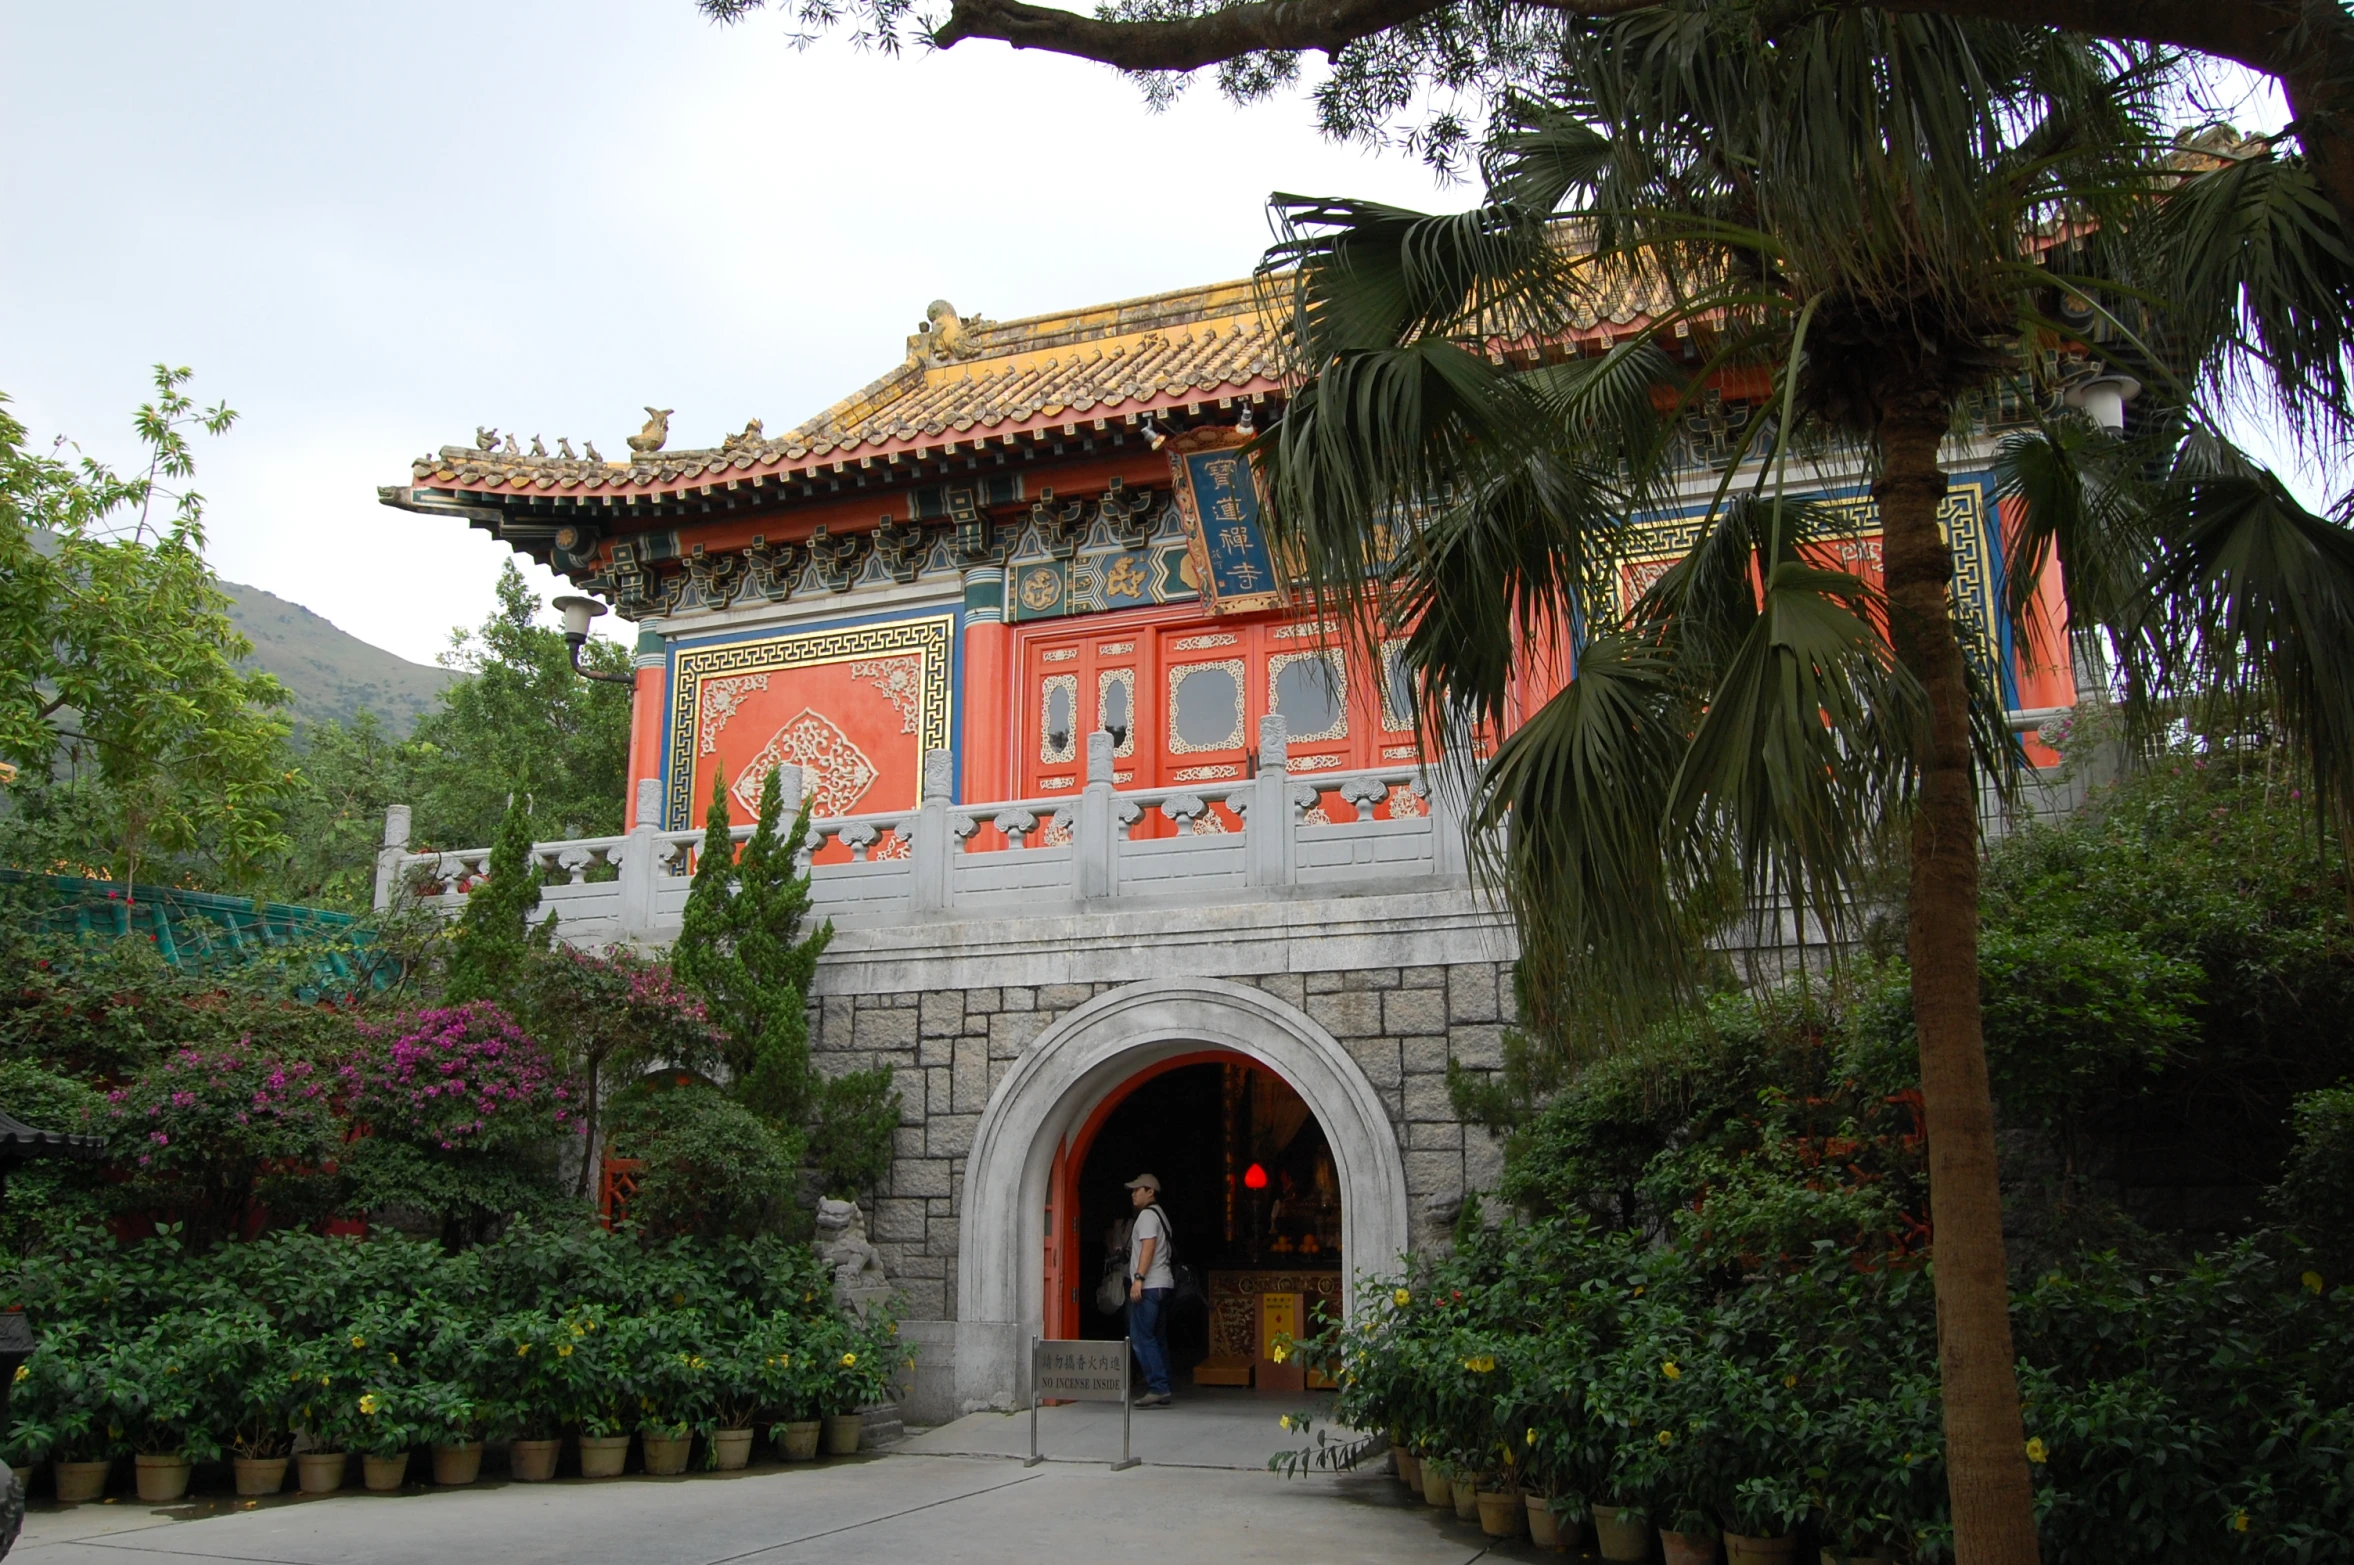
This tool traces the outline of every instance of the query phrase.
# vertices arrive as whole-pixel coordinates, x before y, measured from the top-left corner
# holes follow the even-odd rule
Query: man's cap
[[[1144,1173],[1126,1183],[1126,1188],[1133,1190],[1138,1189],[1146,1189],[1158,1193],[1162,1184],[1154,1174]]]

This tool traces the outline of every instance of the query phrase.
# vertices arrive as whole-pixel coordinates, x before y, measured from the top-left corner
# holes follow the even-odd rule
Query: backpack
[[[1179,1259],[1174,1237],[1174,1225],[1156,1201],[1145,1209],[1159,1213],[1164,1231],[1163,1241],[1172,1279],[1171,1304],[1200,1305],[1207,1307],[1207,1297],[1197,1273]],[[1124,1277],[1126,1268],[1123,1264],[1123,1300],[1125,1296]]]

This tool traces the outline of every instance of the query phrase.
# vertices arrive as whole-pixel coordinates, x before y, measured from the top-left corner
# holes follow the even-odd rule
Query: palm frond
[[[2354,820],[2354,531],[2305,509],[2272,473],[2223,451],[2202,462],[2175,485],[2179,527],[2149,583],[2146,625],[2165,690],[2214,702],[2241,721],[2267,724],[2311,765],[2318,800],[2343,825]]]
[[[1524,971],[1534,992],[1557,995],[1570,990],[1635,1022],[1659,1005],[1688,995],[1702,970],[1700,947],[1680,902],[1660,809],[1682,753],[1688,711],[1678,697],[1671,655],[1655,642],[1614,633],[1595,636],[1586,645],[1575,679],[1504,741],[1480,778],[1475,815],[1483,868],[1503,889],[1521,930]]]
[[[1885,616],[1869,586],[1852,575],[1785,559],[1767,574],[1758,613],[1708,692],[1708,703],[1667,795],[1667,817],[1680,836],[1701,837],[1720,829],[1728,835],[1748,894],[1757,902],[1783,901],[1796,913],[1837,929],[1848,921],[1879,821],[1907,801],[1929,729],[1925,696],[1896,664],[1872,618]]]

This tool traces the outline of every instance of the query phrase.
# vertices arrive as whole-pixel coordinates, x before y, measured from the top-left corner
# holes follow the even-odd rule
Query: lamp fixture
[[[1261,1163],[1253,1162],[1247,1168],[1242,1176],[1244,1186],[1251,1190],[1263,1190],[1268,1186],[1269,1180],[1267,1173]]]
[[[585,596],[568,595],[555,598],[551,605],[563,615],[565,639],[573,672],[586,680],[635,686],[635,675],[626,673],[607,673],[581,667],[581,653],[587,639],[591,622],[608,612],[603,604]]]

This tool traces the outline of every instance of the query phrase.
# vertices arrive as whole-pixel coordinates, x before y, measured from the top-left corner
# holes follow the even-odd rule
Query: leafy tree
[[[1157,104],[1182,92],[1188,73],[1215,66],[1218,90],[1236,103],[1259,100],[1297,85],[1303,53],[1322,53],[1327,71],[1313,93],[1320,127],[1333,138],[1374,144],[1394,137],[1441,166],[1452,166],[1477,136],[1486,113],[1518,94],[1550,94],[1564,58],[1632,12],[1660,8],[1650,0],[1129,0],[1083,12],[1013,0],[953,0],[945,15],[898,0],[862,0],[853,6],[796,6],[802,26],[852,25],[860,41],[892,48],[919,39],[941,49],[981,38],[1098,61],[1134,75]],[[2338,0],[2247,0],[2225,5],[2179,0],[1836,0],[1804,8],[1735,0],[1765,30],[1807,14],[1917,14],[2065,31],[2236,63],[2279,82],[2296,119],[2264,157],[2271,194],[2245,208],[2251,217],[2266,212],[2292,247],[2235,259],[2278,280],[2342,291],[2354,266],[2346,244],[2354,232],[2354,18]],[[699,10],[721,22],[741,21],[769,0],[695,0]],[[2338,351],[2346,346],[2346,321],[2314,321]]]
[[[528,809],[519,797],[510,803],[500,824],[487,864],[487,877],[470,891],[453,937],[444,982],[446,1000],[453,1005],[480,1000],[504,1000],[521,985],[534,945],[547,945],[545,931],[536,938],[527,921],[541,900],[531,858],[532,838]]]
[[[763,781],[758,825],[732,864],[729,814],[724,783],[716,777],[701,851],[672,959],[680,978],[700,993],[725,1037],[724,1056],[735,1095],[774,1124],[797,1129],[808,1119],[813,1089],[808,1047],[807,996],[819,957],[833,935],[830,919],[805,937],[798,933],[810,903],[809,876],[795,866],[795,847],[808,833],[809,804],[805,799],[788,835],[780,831],[782,800],[779,778],[773,769]]]
[[[295,737],[301,751],[301,788],[284,805],[289,847],[270,875],[269,890],[275,900],[364,913],[372,907],[376,859],[388,805],[410,804],[416,818],[430,823],[448,812],[439,798],[423,795],[417,777],[418,746],[392,735],[373,712],[363,708],[347,723],[333,719],[300,727]]]
[[[497,588],[500,608],[475,632],[458,632],[441,662],[465,675],[443,691],[440,707],[421,718],[411,739],[390,757],[408,774],[420,840],[448,847],[468,847],[487,841],[506,813],[509,791],[526,801],[531,832],[543,840],[619,834],[625,797],[630,695],[626,687],[578,678],[560,630],[535,623],[541,606],[511,560],[503,565]],[[597,638],[582,651],[583,665],[608,673],[627,673],[631,654],[619,644]]]
[[[617,1146],[645,1163],[630,1209],[631,1218],[652,1235],[743,1236],[782,1231],[791,1221],[793,1190],[803,1142],[798,1126],[782,1128],[714,1086],[690,1077],[681,1082],[655,1080],[640,1084],[615,1100],[612,1122]]]
[[[146,472],[126,477],[89,457],[76,463],[26,450],[24,426],[0,410],[0,755],[17,768],[8,821],[8,856],[29,868],[103,869],[129,882],[155,854],[179,860],[179,870],[246,880],[285,846],[280,807],[296,782],[278,709],[287,695],[275,679],[240,667],[252,647],[235,630],[204,554],[203,499],[183,483],[195,472],[191,431],[223,435],[237,416],[223,404],[200,410],[184,390],[190,371],[157,366],[155,400],[142,405],[133,422],[149,453]]]
[[[2162,122],[2164,63],[2037,30],[1833,8],[1773,19],[1742,4],[1648,6],[1566,39],[1543,98],[1522,101],[1486,150],[1484,204],[1438,218],[1362,202],[1281,199],[1287,235],[1266,263],[1289,299],[1293,398],[1262,444],[1273,518],[1348,623],[1403,632],[1431,724],[1460,748],[1503,722],[1509,674],[1526,639],[1574,628],[1577,679],[1501,745],[1478,785],[1482,846],[1513,903],[1541,1020],[1614,1013],[1627,1026],[1696,991],[1707,967],[1688,913],[1730,859],[1744,894],[1841,927],[1876,885],[1882,847],[1897,843],[1928,1139],[1943,1387],[1958,1550],[1973,1559],[2032,1561],[2036,1544],[2009,1334],[2000,1192],[1981,1015],[1978,926],[1980,790],[2014,766],[1995,685],[1957,628],[1938,447],[1972,407],[2037,373],[2041,347],[2084,340],[2060,313],[2091,297],[2104,351],[2155,381],[2145,441],[2184,454],[2212,448],[2182,366],[2230,363],[2212,298],[2158,309],[2186,270],[2184,186]],[[2094,620],[2134,642],[2143,692],[2232,681],[2313,763],[2327,793],[2354,756],[2354,662],[2342,633],[2354,595],[2354,544],[2235,458],[2142,505],[2121,507],[2048,483],[2031,496],[2028,535],[2047,537]],[[1679,416],[1721,370],[1768,371],[1770,416],[1753,419],[1682,560],[1628,605],[1616,596],[1629,519],[1679,505]],[[1818,563],[1839,518],[1784,496],[1792,450],[1862,454],[1884,540],[1885,591]],[[1633,299],[1650,328],[1599,356],[1532,368],[1490,359],[1497,335],[1549,343]],[[2108,450],[2108,436],[2060,420],[2037,449]],[[1417,521],[1393,558],[1381,522]]]

